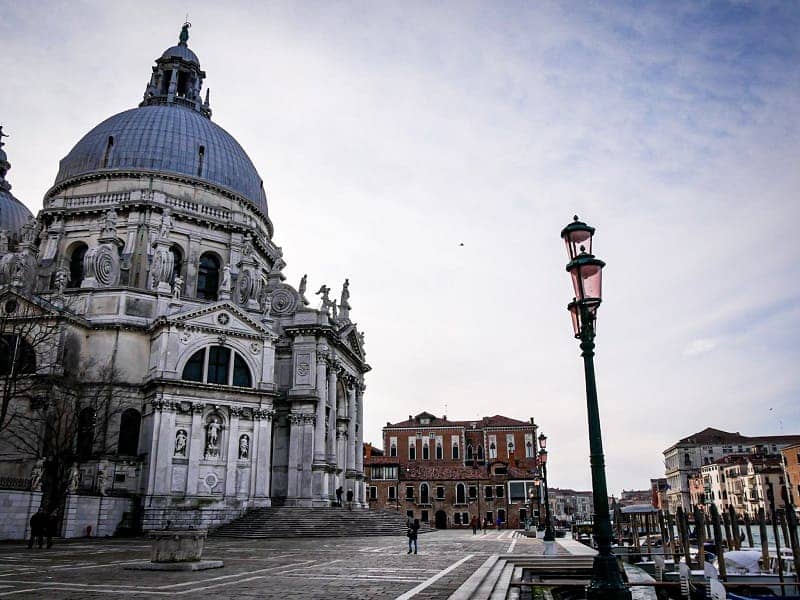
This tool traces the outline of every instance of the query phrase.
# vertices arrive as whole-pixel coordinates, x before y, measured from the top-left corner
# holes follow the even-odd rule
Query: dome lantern
[[[164,104],[177,104],[191,108],[210,118],[211,112],[207,93],[205,103],[201,95],[202,83],[206,75],[200,68],[199,60],[195,53],[188,48],[190,22],[186,22],[182,27],[179,37],[179,43],[165,50],[161,57],[157,59],[152,71],[151,79],[146,88],[143,100],[139,106],[144,106]]]

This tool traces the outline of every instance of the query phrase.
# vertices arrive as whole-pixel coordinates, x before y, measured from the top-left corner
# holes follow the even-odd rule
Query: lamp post
[[[592,255],[592,239],[595,229],[580,221],[576,215],[573,221],[562,230],[561,237],[565,242],[570,262],[565,266],[571,277],[575,296],[569,306],[575,336],[580,342],[584,364],[587,404],[594,515],[594,531],[598,553],[594,558],[592,578],[586,590],[588,600],[631,600],[631,592],[622,579],[619,566],[611,550],[611,528],[601,431],[593,360],[597,310],[602,300],[602,269],[606,264]]]
[[[547,474],[547,464],[548,452],[546,448],[547,437],[542,433],[538,438],[540,447],[539,454],[539,461],[541,468],[544,490],[545,516],[545,529],[543,541],[547,542],[551,542],[555,541],[554,531],[552,525],[552,518],[549,501],[549,496]]]

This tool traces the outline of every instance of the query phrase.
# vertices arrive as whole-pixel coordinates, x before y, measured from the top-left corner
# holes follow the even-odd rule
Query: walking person
[[[31,517],[30,521],[31,537],[28,543],[28,548],[32,549],[35,539],[39,548],[41,549],[43,545],[43,538],[47,525],[48,517],[43,507],[40,507],[38,511]]]
[[[340,485],[335,491],[336,496],[337,500],[337,504],[340,508],[342,505],[342,501],[343,489]]]
[[[352,511],[353,503],[354,493],[352,489],[348,489],[346,494],[348,506],[348,510]]]
[[[413,544],[413,553],[417,555],[417,545],[418,531],[420,526],[419,519],[414,519],[412,523],[410,518],[407,523],[407,536],[409,540],[408,545],[409,545],[408,554],[412,554],[412,542]]]
[[[52,539],[57,535],[58,531],[59,522],[58,515],[58,510],[54,510],[48,517],[46,527],[46,546],[48,549],[52,547]]]
[[[477,516],[473,516],[470,523],[472,527],[473,535],[476,535],[479,524],[478,518]]]

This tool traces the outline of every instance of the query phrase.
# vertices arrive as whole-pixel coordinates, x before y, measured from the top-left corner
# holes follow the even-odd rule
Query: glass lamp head
[[[542,449],[546,448],[547,440],[547,436],[543,433],[541,433],[538,437],[539,445],[541,449]]]
[[[588,253],[591,254],[592,243],[592,239],[595,229],[580,221],[576,214],[573,218],[573,222],[562,229],[561,236],[565,243],[569,259],[574,260],[580,253],[581,246],[588,248]]]

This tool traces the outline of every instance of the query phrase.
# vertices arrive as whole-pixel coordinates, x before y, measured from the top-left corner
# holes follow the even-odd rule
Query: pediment
[[[365,357],[365,354],[363,346],[362,335],[358,332],[356,324],[349,324],[337,333],[341,340],[363,361]]]
[[[30,296],[19,292],[9,286],[0,286],[0,311],[5,318],[24,318],[55,317],[60,315],[62,310],[58,307],[43,299],[36,296]]]
[[[231,335],[257,336],[262,337],[271,333],[264,325],[232,303],[227,301],[223,301],[214,304],[170,315],[167,322],[185,327],[208,331],[225,333]]]

